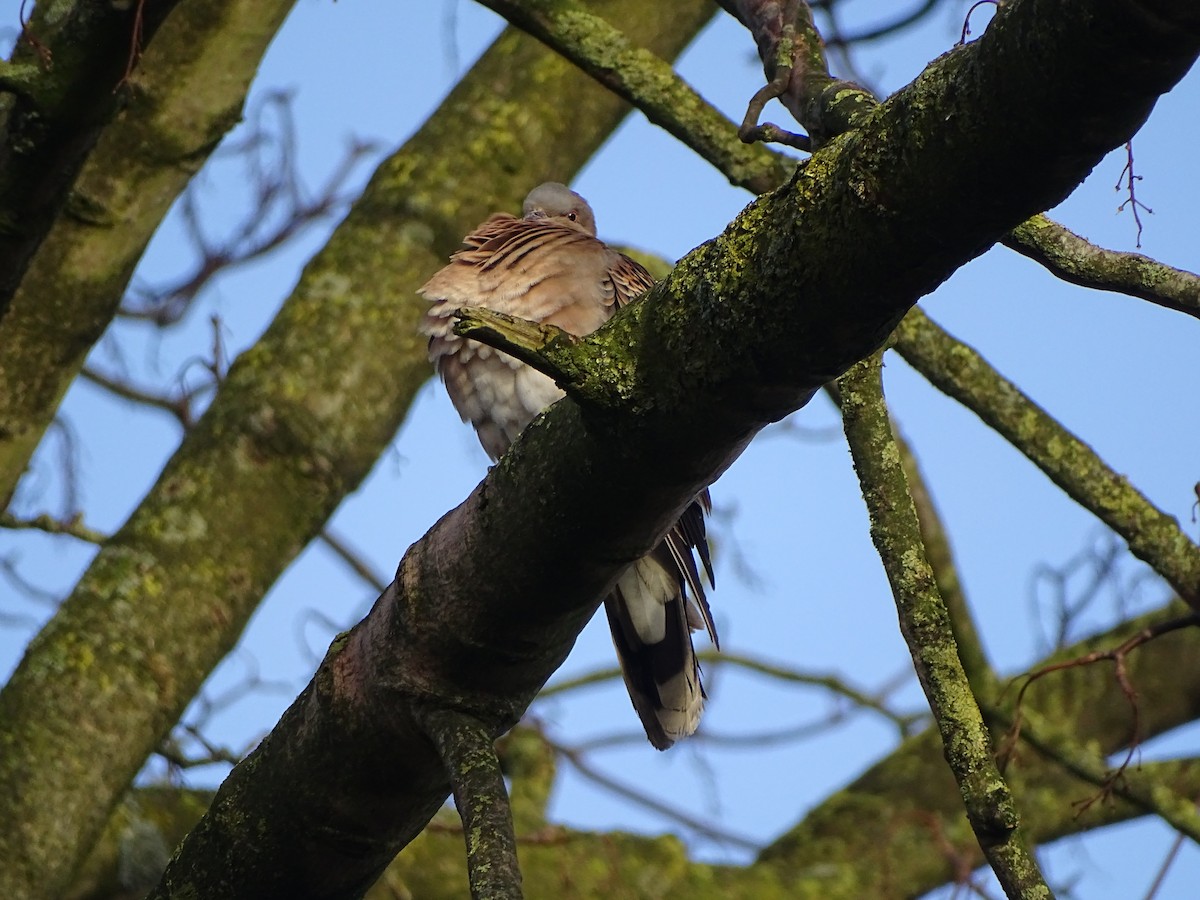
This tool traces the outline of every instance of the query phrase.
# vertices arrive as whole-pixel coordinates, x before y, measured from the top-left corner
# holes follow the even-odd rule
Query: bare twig
[[[241,222],[218,241],[209,238],[204,227],[199,190],[195,181],[182,198],[180,213],[187,238],[199,258],[191,273],[164,287],[136,289],[120,311],[125,318],[148,320],[161,327],[179,322],[199,295],[216,277],[265,256],[283,246],[313,226],[342,214],[354,197],[349,187],[361,163],[377,149],[369,142],[353,141],[320,188],[311,194],[301,181],[296,158],[296,137],[289,93],[277,91],[265,97],[251,118],[255,125],[250,135],[220,152],[219,156],[239,158],[245,167],[251,202]],[[268,124],[268,115],[274,115],[275,125]]]
[[[101,372],[92,366],[86,366],[80,373],[84,379],[116,396],[140,405],[160,410],[169,414],[186,430],[194,425],[195,419],[192,409],[192,401],[202,388],[187,392],[182,392],[173,397],[136,387],[129,382],[112,377]]]
[[[550,741],[559,758],[566,761],[584,778],[633,803],[679,824],[690,830],[715,842],[753,851],[760,849],[760,845],[753,840],[714,826],[711,821],[694,816],[673,806],[654,799],[639,789],[634,788],[598,770],[589,763],[585,754],[579,752],[576,748]]]
[[[100,544],[108,539],[108,535],[84,525],[81,512],[65,520],[56,518],[47,513],[27,518],[18,517],[9,512],[0,512],[0,528],[16,530],[37,530],[48,534],[72,536],[88,543]]]
[[[999,8],[999,0],[977,0],[967,11],[964,17],[959,43],[961,45],[966,43],[967,39],[971,34],[970,20],[973,14],[980,6],[990,5]]]
[[[371,564],[341,536],[328,526],[322,530],[318,536],[323,543],[364,582],[378,593],[382,593],[387,585],[387,580],[373,568]]]
[[[1175,838],[1171,846],[1159,867],[1155,877],[1144,896],[1143,900],[1154,900],[1163,884],[1183,845],[1186,836],[1180,833]]]
[[[1035,566],[1031,579],[1035,612],[1048,605],[1054,618],[1055,632],[1048,642],[1048,650],[1060,649],[1073,639],[1072,629],[1085,611],[1095,602],[1104,586],[1113,582],[1117,575],[1117,567],[1123,548],[1106,530],[1109,539],[1100,547],[1088,547],[1061,566],[1055,567],[1045,564]],[[1044,585],[1052,591],[1049,603],[1039,603],[1039,588]],[[1082,572],[1085,582],[1071,593],[1072,579]]]
[[[882,691],[872,695],[850,685],[842,678],[833,674],[804,672],[787,665],[768,662],[758,658],[726,651],[720,653],[710,651],[697,654],[699,661],[710,669],[736,667],[783,682],[822,689],[858,708],[876,713],[895,725],[902,735],[907,735],[922,716],[898,713],[887,706]],[[622,675],[618,667],[598,669],[578,677],[555,682],[546,686],[539,694],[540,700],[591,685],[619,679]]]
[[[1071,659],[1045,666],[1027,675],[1017,695],[1011,724],[1004,746],[999,754],[1002,764],[1006,761],[1022,734],[1025,694],[1034,683],[1052,673],[1091,665],[1101,661],[1114,663],[1114,676],[1131,710],[1132,721],[1126,756],[1119,766],[1104,777],[1100,784],[1102,793],[1084,803],[1083,808],[1113,791],[1136,753],[1141,741],[1140,712],[1137,693],[1128,675],[1127,660],[1132,651],[1162,636],[1181,629],[1200,625],[1200,615],[1194,614],[1157,623],[1142,629],[1115,647],[1096,651]]]
[[[1126,161],[1114,189],[1118,192],[1124,191],[1128,196],[1117,208],[1118,214],[1128,208],[1131,212],[1136,226],[1136,237],[1135,246],[1140,248],[1143,231],[1143,225],[1139,212],[1143,210],[1149,214],[1153,214],[1153,210],[1139,200],[1136,195],[1136,182],[1143,180],[1143,177],[1135,174],[1132,141],[1125,143],[1126,155]]]
[[[939,4],[942,0],[920,0],[911,9],[879,24],[875,24],[850,33],[837,33],[836,37],[832,34],[827,35],[825,41],[826,47],[840,49],[875,41],[895,34],[927,17]],[[815,2],[812,7],[818,8]],[[832,8],[829,13],[832,17]]]

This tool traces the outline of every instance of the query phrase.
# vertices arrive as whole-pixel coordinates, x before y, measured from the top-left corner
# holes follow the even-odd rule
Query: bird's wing
[[[460,307],[482,307],[540,322],[549,322],[575,334],[587,334],[602,325],[616,309],[616,285],[607,270],[614,252],[594,237],[576,229],[545,220],[529,220],[497,213],[464,238],[462,249],[418,290],[431,302],[421,327],[429,339],[429,354],[443,378],[450,396],[461,417],[473,424],[487,453],[495,460],[538,413],[561,397],[563,393],[550,379],[509,356],[477,342],[453,334],[453,312]]]
[[[642,295],[654,285],[654,278],[643,266],[631,258],[616,251],[610,250],[609,275],[612,282],[617,306],[623,306]]]

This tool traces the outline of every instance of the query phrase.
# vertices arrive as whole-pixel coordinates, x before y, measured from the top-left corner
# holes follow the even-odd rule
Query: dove
[[[603,325],[620,307],[638,297],[654,284],[645,267],[597,239],[594,212],[581,196],[560,183],[548,182],[533,189],[524,201],[522,217],[496,212],[463,239],[463,247],[418,290],[430,302],[420,328],[429,337],[428,352],[460,417],[473,426],[486,453],[495,462],[538,414],[565,395],[552,379],[500,351],[453,333],[454,311],[461,307],[480,307],[554,325],[576,335],[586,335]],[[697,555],[711,586],[713,574],[704,516],[712,510],[708,490],[698,495],[651,553],[628,566],[603,602],[625,684],[651,745],[662,751],[696,731],[706,698],[691,632],[704,628],[716,646],[718,639],[697,564]]]

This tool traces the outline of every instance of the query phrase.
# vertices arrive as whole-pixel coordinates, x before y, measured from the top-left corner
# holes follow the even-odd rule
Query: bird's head
[[[533,189],[526,198],[523,205],[524,218],[532,220],[543,219],[555,222],[595,236],[596,230],[594,215],[587,201],[564,185],[556,182],[546,182]]]

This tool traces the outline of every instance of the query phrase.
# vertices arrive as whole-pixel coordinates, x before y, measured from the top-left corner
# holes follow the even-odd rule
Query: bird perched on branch
[[[495,462],[539,412],[565,395],[549,377],[499,351],[453,333],[453,312],[460,307],[481,307],[555,325],[578,336],[602,326],[621,306],[650,289],[654,280],[641,265],[597,239],[593,211],[584,199],[560,183],[542,183],[525,198],[522,218],[497,212],[463,239],[464,247],[418,291],[431,302],[421,328],[429,337],[429,353],[461,418],[472,423],[487,454]],[[707,489],[696,498],[655,549],[621,574],[604,604],[626,686],[650,742],[661,751],[696,730],[705,697],[690,631],[705,628],[715,644],[717,637],[693,552],[697,553],[711,584],[713,579],[704,521],[710,502]]]

